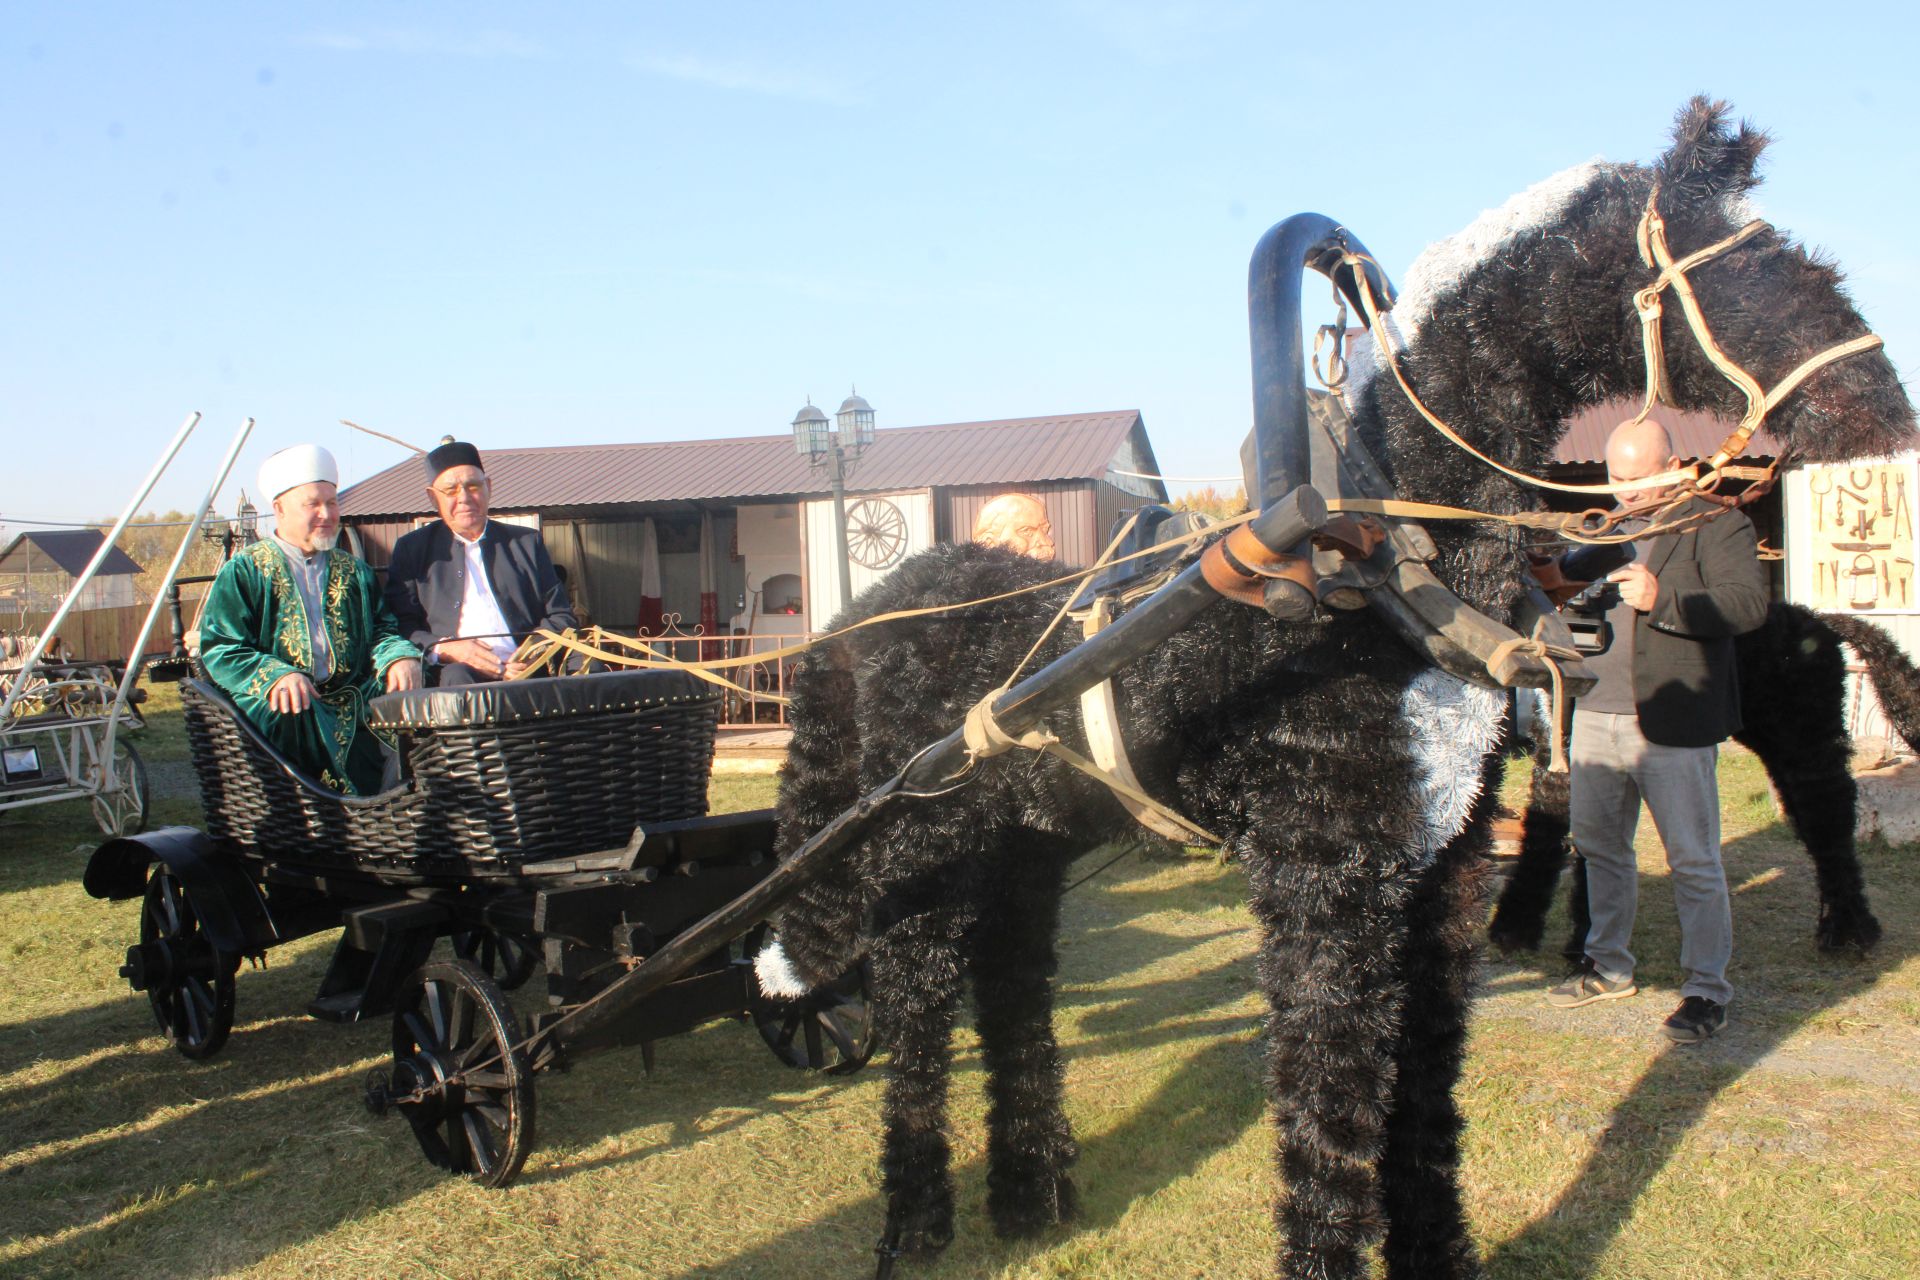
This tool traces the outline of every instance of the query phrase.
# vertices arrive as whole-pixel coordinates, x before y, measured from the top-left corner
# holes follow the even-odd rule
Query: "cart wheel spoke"
[[[216,950],[200,923],[190,893],[171,868],[158,863],[151,874],[141,912],[139,956],[147,995],[160,1030],[183,1056],[199,1060],[217,1053],[229,1037],[233,1019],[237,958]]]
[[[477,1047],[474,1025],[476,1012],[473,997],[463,989],[456,988],[453,993],[450,1009],[452,1022],[448,1044],[449,1051],[455,1051],[457,1059],[464,1064],[469,1058],[468,1053]]]
[[[187,1039],[196,1043],[205,1040],[206,1023],[198,1002],[194,997],[193,988],[190,981],[182,989],[178,1006],[184,1025],[183,1030]]]
[[[424,990],[424,1006],[430,1029],[432,1046],[439,1049],[451,1048],[449,1032],[450,1021],[448,1015],[446,986],[441,982],[435,981],[427,984]]]
[[[159,887],[158,902],[158,913],[162,936],[169,938],[178,938],[183,932],[182,914],[178,888],[171,874],[156,880]]]
[[[405,1116],[428,1161],[492,1187],[506,1186],[517,1175],[531,1149],[534,1114],[533,1072],[521,1047],[519,1024],[500,987],[470,959],[428,963],[408,978],[398,994],[392,1032],[394,1063],[391,1075],[401,1099],[392,1104]]]
[[[470,1152],[466,1138],[463,1111],[456,1111],[445,1120],[446,1129],[445,1144],[450,1157],[450,1167],[453,1172],[464,1173],[471,1170]]]
[[[412,1047],[430,1051],[442,1048],[430,1029],[416,1011],[405,1011],[400,1016],[400,1023],[411,1042]]]
[[[471,1155],[471,1166],[473,1171],[482,1175],[490,1175],[498,1163],[498,1154],[486,1124],[475,1110],[469,1108],[461,1113],[466,1144]]]
[[[754,990],[748,1011],[764,1041],[781,1061],[790,1066],[846,1074],[862,1068],[875,1049],[871,1012],[866,997],[866,967],[864,961],[844,976],[798,999],[774,999]],[[764,933],[752,937],[744,949],[749,960],[764,937]]]
[[[820,1022],[817,1017],[808,1017],[805,1022],[805,1041],[808,1060],[814,1063],[824,1062],[823,1045]]]
[[[88,783],[93,792],[91,800],[95,820],[105,834],[111,837],[135,834],[145,829],[148,812],[148,783],[145,765],[136,749],[116,737],[112,761],[96,760],[88,776]]]
[[[835,1011],[821,1015],[820,1027],[831,1040],[839,1057],[843,1061],[850,1060],[858,1056],[860,1051],[842,1018]]]
[[[451,934],[452,949],[457,957],[471,961],[505,990],[517,989],[533,976],[540,964],[540,950],[537,942],[521,936],[483,925]]]

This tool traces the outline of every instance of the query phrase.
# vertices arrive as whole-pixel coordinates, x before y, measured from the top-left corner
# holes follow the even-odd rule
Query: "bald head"
[[[1671,470],[1678,465],[1669,432],[1661,423],[1650,418],[1637,422],[1626,422],[1616,427],[1607,441],[1605,457],[1610,482],[1627,483]]]
[[[973,540],[984,544],[1005,546],[1014,551],[1042,561],[1052,561],[1056,554],[1051,525],[1042,502],[1028,494],[1010,493],[995,497],[981,508],[973,532]]]

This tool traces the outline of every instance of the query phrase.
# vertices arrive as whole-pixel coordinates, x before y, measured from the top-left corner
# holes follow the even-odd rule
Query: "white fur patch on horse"
[[[1496,256],[1506,245],[1521,235],[1555,221],[1607,166],[1597,159],[1565,169],[1518,193],[1496,208],[1488,209],[1461,231],[1427,246],[1410,265],[1399,285],[1398,298],[1389,316],[1396,345],[1409,345],[1418,340],[1420,329],[1441,296],[1459,284],[1476,266]],[[1354,343],[1349,355],[1348,404],[1353,405],[1380,367],[1370,341]]]
[[[1429,669],[1416,678],[1402,695],[1401,710],[1412,731],[1416,810],[1421,820],[1412,848],[1422,861],[1429,860],[1462,831],[1481,788],[1483,758],[1498,740],[1506,706],[1505,693],[1477,686],[1438,669]]]
[[[756,955],[754,965],[756,977],[761,990],[765,995],[782,999],[795,999],[807,995],[810,989],[795,969],[779,940],[775,938],[766,944]]]

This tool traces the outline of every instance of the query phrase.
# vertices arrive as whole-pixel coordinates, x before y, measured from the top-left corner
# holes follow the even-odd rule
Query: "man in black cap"
[[[405,535],[395,542],[385,595],[406,636],[427,654],[429,675],[440,685],[465,684],[519,675],[521,667],[509,660],[520,640],[535,629],[563,630],[576,625],[563,588],[537,531],[489,519],[490,484],[476,448],[448,437],[425,456],[429,495],[441,519]]]

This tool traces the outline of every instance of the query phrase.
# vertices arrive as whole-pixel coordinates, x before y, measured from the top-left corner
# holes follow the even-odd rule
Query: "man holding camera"
[[[1571,748],[1571,836],[1586,863],[1590,924],[1581,971],[1549,993],[1549,1003],[1567,1009],[1635,994],[1634,957],[1629,948],[1637,903],[1638,872],[1633,839],[1643,798],[1661,836],[1672,878],[1681,932],[1682,1002],[1662,1027],[1670,1038],[1685,1042],[1704,1041],[1724,1027],[1731,991],[1725,973],[1732,947],[1729,895],[1720,857],[1717,745],[1741,727],[1733,638],[1762,625],[1768,596],[1751,523],[1744,513],[1724,510],[1690,531],[1657,535],[1641,544],[1641,557],[1606,576],[1613,588],[1587,606],[1603,613],[1613,638],[1605,652],[1586,657],[1598,683],[1575,706]],[[1609,478],[1620,485],[1654,477],[1678,467],[1667,430],[1655,421],[1623,423],[1605,448]],[[1662,517],[1670,521],[1715,510],[1697,498]],[[1650,485],[1628,496],[1658,496],[1663,489]]]

